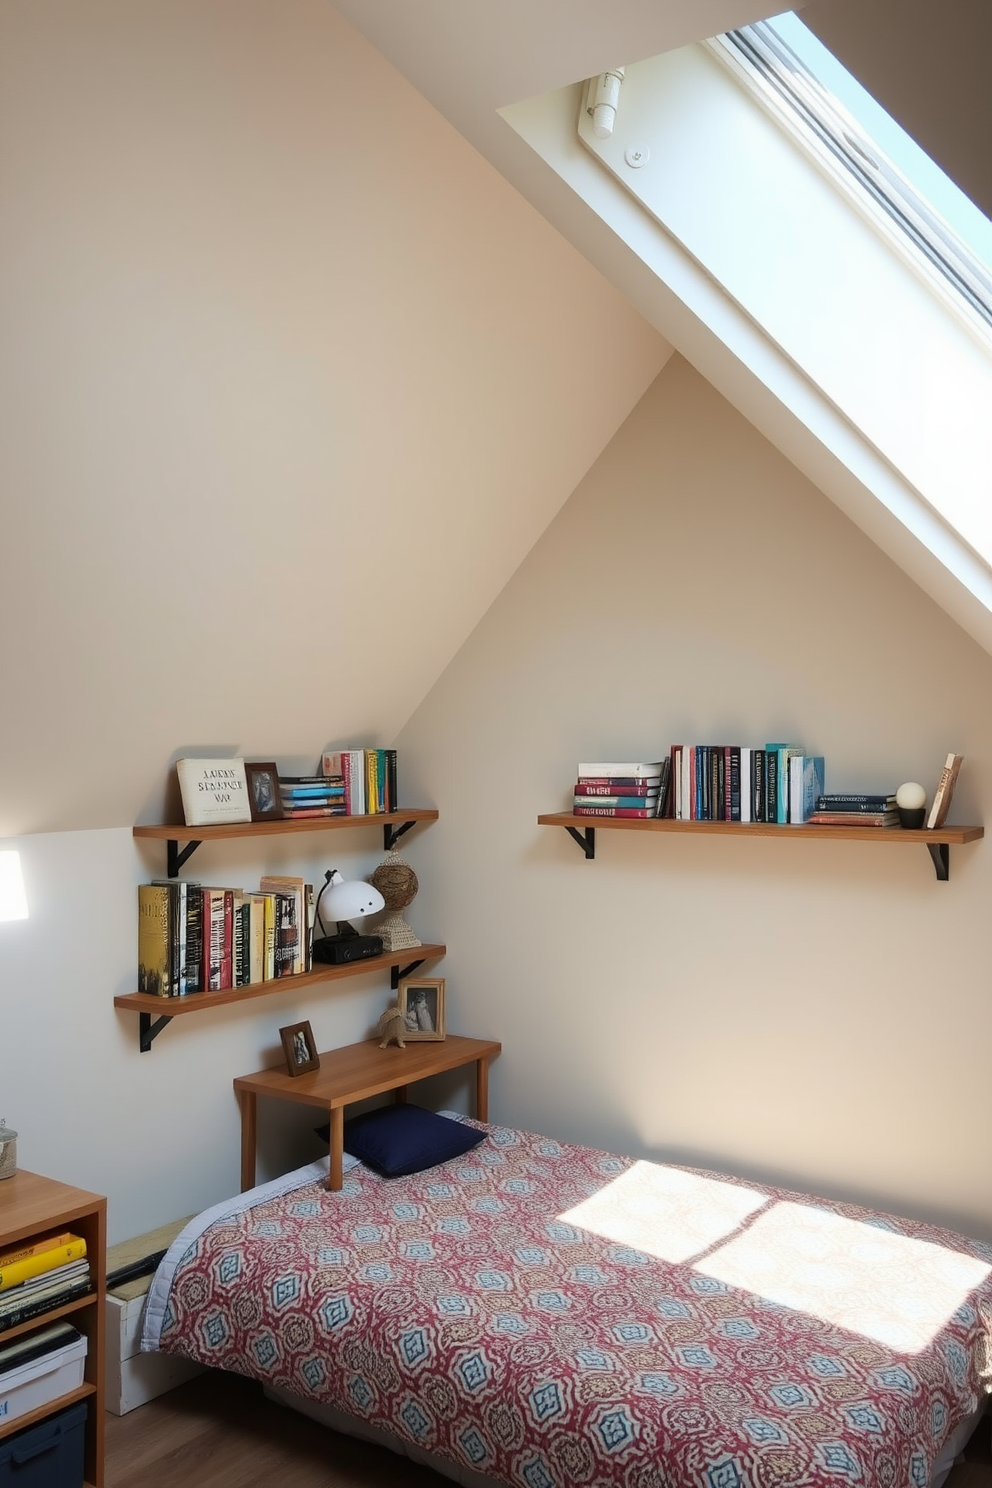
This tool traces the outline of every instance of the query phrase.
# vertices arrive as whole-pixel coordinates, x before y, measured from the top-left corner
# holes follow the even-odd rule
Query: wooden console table
[[[306,1075],[291,1077],[283,1064],[236,1078],[233,1083],[241,1108],[241,1189],[245,1191],[255,1185],[257,1129],[257,1099],[258,1095],[308,1105],[330,1114],[330,1164],[327,1188],[338,1191],[342,1186],[344,1106],[378,1094],[395,1091],[397,1101],[405,1101],[408,1086],[416,1081],[472,1063],[476,1064],[476,1117],[482,1121],[488,1120],[488,1074],[490,1061],[502,1050],[499,1042],[450,1035],[443,1041],[410,1043],[403,1049],[392,1045],[380,1050],[377,1040],[369,1040],[320,1054],[320,1068]]]

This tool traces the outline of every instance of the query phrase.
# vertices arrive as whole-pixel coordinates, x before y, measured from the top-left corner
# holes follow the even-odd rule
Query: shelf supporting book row
[[[389,970],[392,990],[397,990],[400,980],[413,974],[426,960],[439,958],[445,954],[445,945],[432,943],[388,952],[342,964],[322,964],[311,971],[212,992],[198,992],[175,998],[164,998],[144,993],[123,994],[114,998],[115,1007],[139,1013],[139,1051],[148,1052],[160,1032],[176,1017],[202,1012],[330,981]]]
[[[949,881],[950,846],[973,842],[985,836],[981,825],[946,826],[934,830],[848,826],[792,825],[757,823],[684,821],[662,818],[639,819],[595,817],[595,826],[589,824],[589,819],[569,813],[539,815],[538,824],[563,827],[582,850],[587,861],[595,858],[595,829],[715,835],[775,837],[780,839],[818,841],[856,840],[926,846],[932,861],[936,878],[940,883]]]
[[[194,1013],[331,980],[389,970],[392,990],[397,990],[400,980],[413,974],[425,961],[445,955],[444,945],[421,944],[418,957],[409,961],[413,946],[338,965],[324,963],[308,972],[211,992],[196,992],[180,998],[165,999],[144,993],[123,994],[114,998],[115,1007],[139,1013],[138,1043],[140,1052],[149,1052],[155,1039],[176,1016]],[[166,842],[168,876],[173,879],[203,842],[353,829],[382,826],[384,847],[387,852],[415,825],[438,820],[438,810],[412,808],[385,813],[305,819],[285,818],[255,822],[208,825],[191,828],[176,824],[135,825],[133,837]]]
[[[278,819],[262,822],[228,824],[194,828],[198,835],[193,838],[188,827],[177,825],[134,826],[133,835],[137,838],[148,838],[165,841],[167,850],[167,873],[170,878],[178,877],[180,870],[203,842],[244,836],[250,837],[353,828],[365,826],[382,826],[384,851],[390,851],[403,836],[419,823],[437,820],[438,812],[432,809],[410,810],[359,816],[346,816],[301,820]]]

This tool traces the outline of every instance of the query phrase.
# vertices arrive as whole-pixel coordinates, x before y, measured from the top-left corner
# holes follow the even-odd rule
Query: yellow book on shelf
[[[0,1293],[14,1286],[86,1256],[87,1248],[85,1239],[72,1235],[67,1242],[5,1265],[0,1270]]]
[[[0,1270],[14,1263],[41,1253],[67,1244],[77,1238],[72,1232],[64,1231],[57,1234],[50,1235],[0,1253]]]

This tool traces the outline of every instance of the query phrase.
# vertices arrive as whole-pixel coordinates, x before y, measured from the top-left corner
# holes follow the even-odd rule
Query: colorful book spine
[[[573,803],[576,807],[597,806],[620,808],[649,810],[652,814],[656,814],[658,797],[656,792],[652,797],[632,795],[589,797],[576,794],[573,798]]]

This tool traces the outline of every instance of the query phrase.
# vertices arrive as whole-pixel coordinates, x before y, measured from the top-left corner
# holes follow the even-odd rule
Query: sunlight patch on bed
[[[680,1263],[700,1254],[737,1229],[749,1217],[769,1202],[767,1196],[739,1185],[660,1166],[641,1160],[571,1209],[558,1216],[561,1220],[669,1263]]]
[[[757,1217],[751,1226],[696,1263],[694,1269],[704,1275],[907,1353],[917,1353],[928,1345],[992,1268],[972,1256],[811,1206],[782,1201]]]

